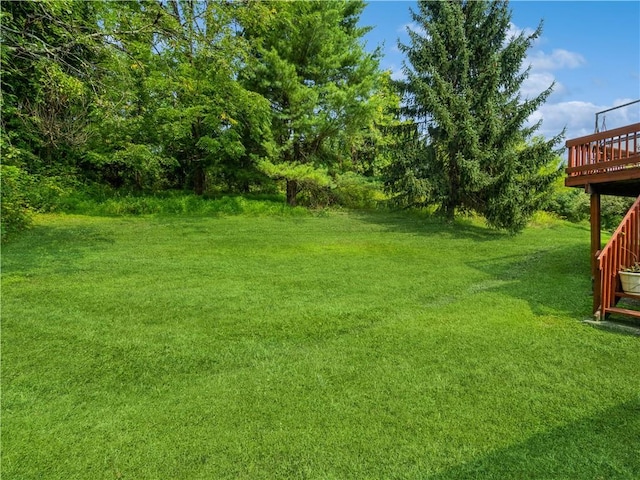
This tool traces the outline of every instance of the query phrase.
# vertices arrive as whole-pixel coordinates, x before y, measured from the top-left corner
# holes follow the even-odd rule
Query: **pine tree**
[[[400,45],[408,60],[405,69],[404,95],[407,113],[422,127],[421,146],[408,146],[411,152],[422,152],[405,159],[401,167],[390,168],[396,175],[388,181],[389,188],[404,204],[437,203],[441,213],[451,219],[458,210],[472,210],[484,216],[492,226],[513,231],[521,230],[538,207],[546,191],[559,174],[556,146],[561,140],[563,133],[547,141],[532,138],[540,124],[526,126],[527,118],[544,103],[552,91],[553,84],[534,98],[522,98],[519,92],[523,82],[528,77],[529,69],[522,69],[526,52],[541,33],[542,24],[530,35],[523,33],[509,38],[511,13],[507,1],[481,1],[454,0],[450,1],[418,1],[418,12],[412,11],[413,20],[421,28],[409,31],[410,45]],[[408,182],[415,188],[406,189]]]
[[[381,81],[377,54],[365,53],[361,39],[369,29],[358,27],[360,15],[365,6],[362,0],[318,1],[292,2],[269,1],[260,3],[272,8],[272,15],[259,24],[246,26],[244,33],[254,43],[261,66],[252,78],[245,79],[247,86],[270,100],[272,113],[272,128],[278,151],[274,162],[264,162],[264,169],[271,177],[286,179],[287,203],[295,205],[297,196],[308,183],[328,182],[327,168],[338,162],[344,146],[356,147],[361,138],[371,131],[369,127],[377,119],[381,100],[375,96]]]

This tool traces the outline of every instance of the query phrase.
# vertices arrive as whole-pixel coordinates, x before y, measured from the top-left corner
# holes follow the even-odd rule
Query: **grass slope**
[[[38,217],[36,227],[2,249],[2,479],[393,478],[459,479],[464,478],[640,478],[640,377],[640,345],[636,338],[592,329],[578,322],[590,314],[588,229],[560,222],[530,228],[514,238],[466,222],[449,225],[405,215],[334,213],[318,216],[153,217],[113,218],[50,215]]]

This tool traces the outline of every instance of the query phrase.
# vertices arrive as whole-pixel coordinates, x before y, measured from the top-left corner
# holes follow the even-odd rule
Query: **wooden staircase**
[[[599,252],[596,258],[598,269],[598,273],[594,280],[594,299],[599,299],[599,305],[595,309],[595,314],[599,319],[603,319],[609,314],[613,313],[640,318],[640,311],[617,307],[618,302],[623,298],[640,300],[640,295],[624,293],[621,288],[619,273],[623,268],[628,267],[640,261],[640,195],[638,197],[620,224],[603,250]]]

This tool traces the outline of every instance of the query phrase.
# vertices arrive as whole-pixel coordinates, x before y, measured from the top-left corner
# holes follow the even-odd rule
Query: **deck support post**
[[[595,313],[601,310],[601,284],[600,271],[597,258],[601,248],[601,202],[600,193],[591,185],[587,185],[586,189],[590,196],[590,222],[591,244],[591,266],[593,293],[593,312]]]

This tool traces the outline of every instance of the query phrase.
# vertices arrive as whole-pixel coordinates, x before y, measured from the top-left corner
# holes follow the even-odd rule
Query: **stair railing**
[[[618,300],[615,293],[619,290],[619,271],[640,261],[640,195],[629,210],[607,244],[599,254],[597,258],[600,274],[600,295],[601,303],[599,311],[600,318],[604,318],[610,308],[614,308]]]

